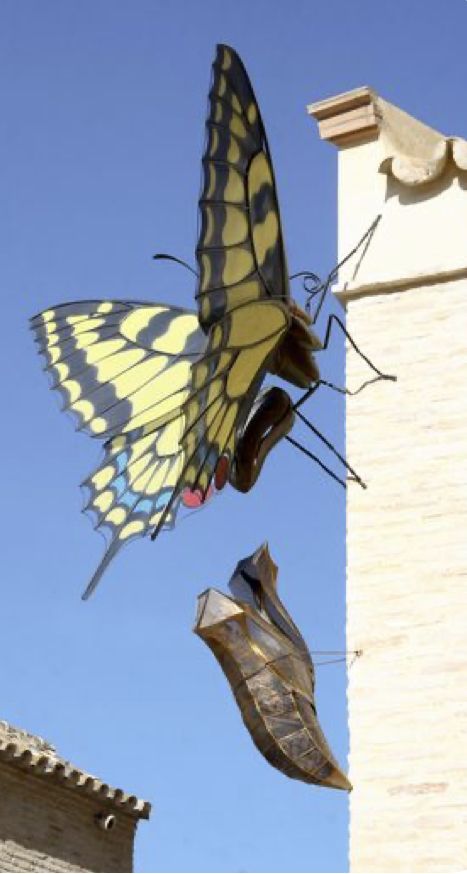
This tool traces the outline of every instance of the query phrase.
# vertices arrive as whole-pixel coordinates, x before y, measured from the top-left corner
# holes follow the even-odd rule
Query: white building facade
[[[364,652],[349,671],[350,779],[354,787],[350,797],[350,868],[352,872],[446,872],[467,870],[467,142],[438,133],[380,98],[366,87],[309,106],[323,138],[338,146],[338,187],[339,261],[351,250],[378,216],[382,216],[368,242],[342,269],[335,292],[346,305],[348,329],[361,348],[384,372],[397,375],[397,383],[380,381],[346,401],[347,456],[368,484],[367,492],[349,483],[347,511],[347,646]],[[347,387],[352,391],[373,374],[349,347],[347,351]]]

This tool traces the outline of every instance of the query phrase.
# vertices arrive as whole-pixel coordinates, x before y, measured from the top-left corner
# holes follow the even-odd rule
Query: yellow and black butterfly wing
[[[203,162],[203,186],[199,204],[201,223],[197,252],[199,279],[197,294],[200,325],[209,336],[205,353],[193,367],[191,392],[184,406],[186,421],[182,441],[185,460],[183,479],[191,488],[206,492],[221,456],[225,456],[229,467],[233,464],[237,442],[267,369],[290,324],[288,304],[289,288],[274,178],[266,137],[258,106],[245,69],[233,49],[220,45],[214,62],[207,123],[207,139]]]
[[[234,461],[236,445],[264,376],[270,358],[289,326],[290,318],[286,307],[279,301],[260,301],[237,307],[211,329],[205,351],[192,366],[192,380],[189,395],[183,406],[183,432],[180,440],[183,452],[183,464],[179,481],[165,512],[170,513],[182,489],[201,492],[202,499],[207,493],[221,457],[225,458],[227,473]],[[153,533],[153,539],[165,523],[164,512]]]
[[[172,307],[122,301],[91,301],[63,305],[43,313],[31,320],[40,351],[45,357],[52,384],[62,397],[64,408],[73,414],[78,429],[105,440],[103,462],[84,484],[87,500],[85,509],[108,541],[107,550],[86,592],[86,597],[90,594],[108,563],[121,546],[155,528],[164,514],[164,525],[172,526],[183,492],[184,454],[181,439],[185,429],[183,407],[190,394],[192,381],[191,367],[206,347],[206,337],[200,329],[196,314]]]
[[[200,323],[206,332],[237,306],[262,299],[287,299],[290,293],[273,169],[263,123],[250,81],[241,61],[232,48],[220,44],[213,66],[212,86],[209,97],[206,146],[203,158],[203,185],[199,204],[201,223],[197,252],[200,278],[197,294]]]
[[[204,499],[221,455],[232,463],[239,428],[245,421],[270,356],[287,327],[289,316],[282,303],[259,301],[249,306],[238,307],[211,330],[208,339],[199,327],[196,314],[168,306],[112,301],[92,301],[61,305],[32,319],[40,353],[44,355],[53,386],[62,397],[64,408],[73,414],[78,429],[104,440],[104,460],[83,484],[86,495],[85,509],[107,541],[107,549],[84,595],[88,598],[108,564],[120,548],[136,538],[173,526],[180,504],[194,507],[193,496],[200,492]],[[252,317],[257,328],[252,331]]]

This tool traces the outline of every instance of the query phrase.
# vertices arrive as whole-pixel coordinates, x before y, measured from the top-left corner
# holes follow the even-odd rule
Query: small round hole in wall
[[[99,828],[105,831],[110,831],[114,829],[117,823],[116,817],[114,814],[110,814],[106,812],[99,812],[95,817],[95,821]]]

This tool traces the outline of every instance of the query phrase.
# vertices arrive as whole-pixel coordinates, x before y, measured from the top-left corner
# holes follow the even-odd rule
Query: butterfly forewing
[[[201,225],[197,251],[200,276],[197,296],[201,326],[207,330],[238,305],[264,298],[287,298],[289,293],[286,265],[273,170],[261,115],[247,74],[237,54],[229,46],[219,45],[214,63],[207,124],[206,150],[203,159],[203,184],[200,202]]]

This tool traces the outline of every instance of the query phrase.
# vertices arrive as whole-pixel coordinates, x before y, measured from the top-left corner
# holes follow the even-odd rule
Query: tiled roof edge
[[[11,740],[0,738],[0,760],[40,778],[49,780],[55,784],[60,784],[67,788],[110,804],[117,809],[140,819],[148,819],[151,811],[151,803],[130,795],[119,788],[113,788],[91,775],[60,759],[54,754],[50,755],[43,751],[37,751]]]

